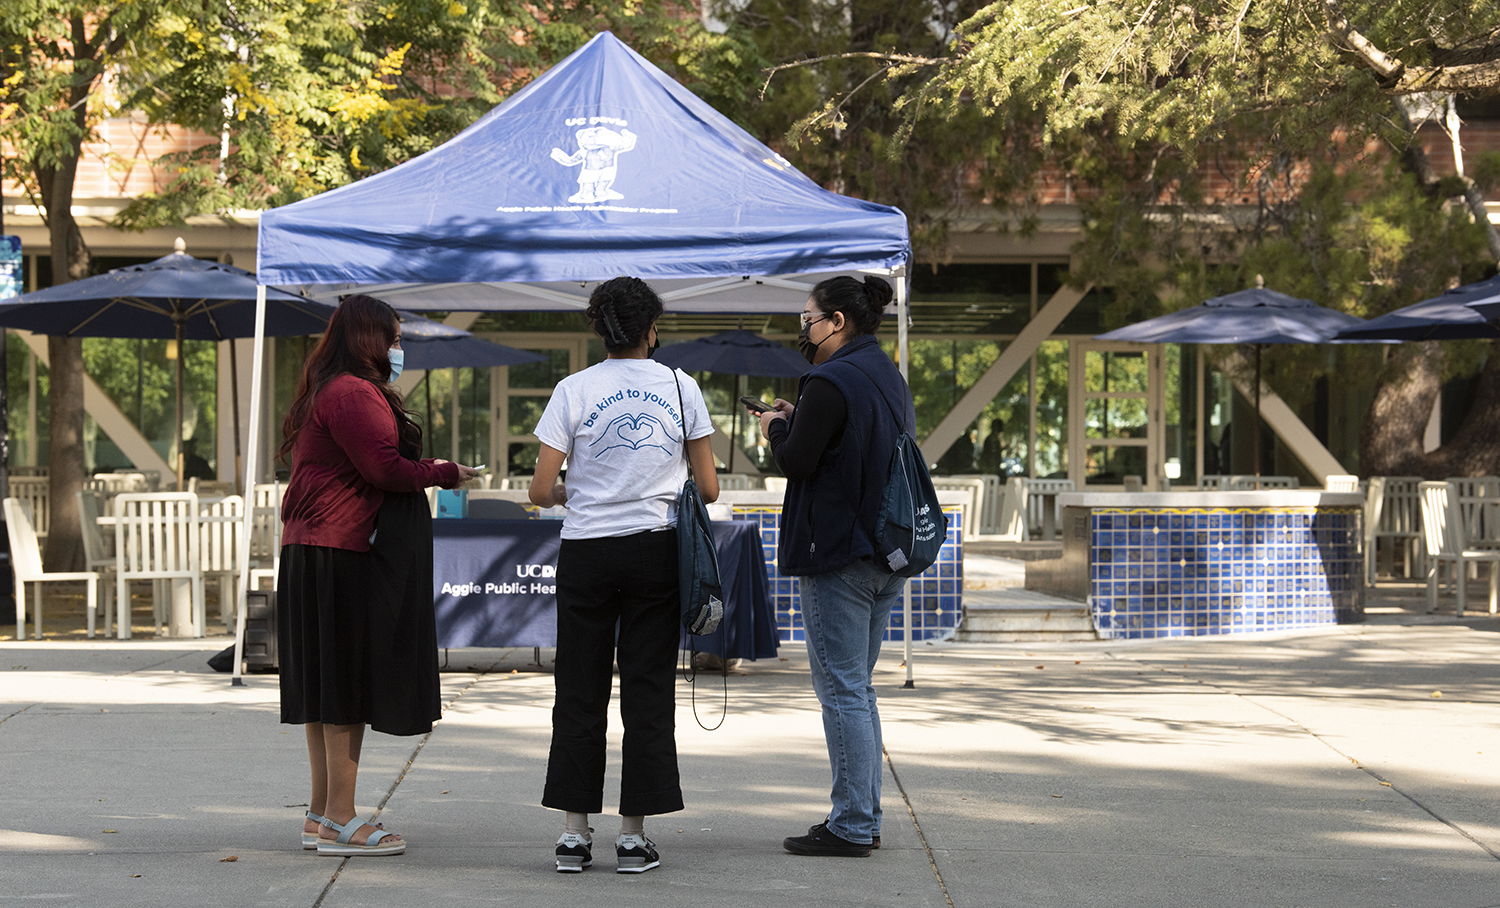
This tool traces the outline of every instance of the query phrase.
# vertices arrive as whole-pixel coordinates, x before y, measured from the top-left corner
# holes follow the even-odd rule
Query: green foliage
[[[145,111],[153,122],[187,125],[226,138],[230,153],[221,162],[217,145],[175,155],[161,162],[175,171],[169,187],[140,197],[118,218],[121,226],[137,228],[176,223],[193,214],[282,205],[392,167],[448,140],[515,90],[607,28],[712,100],[744,97],[756,62],[752,48],[737,40],[710,34],[662,0],[524,3],[507,0],[391,0],[372,4],[349,0],[254,0],[232,3],[214,1],[192,17],[164,18],[155,32],[156,52],[128,75],[126,106]]]
[[[1025,178],[1041,162],[1033,147],[1013,141],[1012,124],[973,108],[952,110],[947,118],[928,119],[919,132],[902,138],[901,99],[921,86],[921,76],[873,58],[840,58],[809,66],[780,70],[764,83],[764,92],[738,103],[726,98],[724,110],[760,138],[773,144],[810,178],[835,191],[900,207],[908,216],[918,260],[944,260],[951,225],[971,204],[1018,204],[1024,215],[1035,210],[1025,197]],[[767,65],[783,65],[827,55],[857,53],[942,54],[959,22],[975,10],[973,2],[944,3],[933,0],[867,0],[846,5],[806,0],[753,0],[747,3],[722,3],[717,12],[730,26],[728,36],[751,41]]]

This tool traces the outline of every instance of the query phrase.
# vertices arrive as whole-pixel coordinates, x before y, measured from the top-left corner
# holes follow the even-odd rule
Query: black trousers
[[[607,716],[616,657],[619,665],[621,714],[624,728],[619,814],[627,816],[654,815],[683,809],[675,743],[675,671],[680,633],[676,532],[671,530],[616,537],[561,541],[557,575],[558,636],[552,740],[542,805],[569,812],[596,813],[603,811]]]

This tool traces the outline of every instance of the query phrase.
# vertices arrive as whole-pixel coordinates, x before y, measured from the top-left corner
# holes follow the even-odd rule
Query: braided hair
[[[592,292],[585,314],[591,329],[603,339],[606,350],[616,353],[638,347],[652,325],[664,312],[664,306],[660,298],[651,287],[639,278],[622,276],[603,282]]]

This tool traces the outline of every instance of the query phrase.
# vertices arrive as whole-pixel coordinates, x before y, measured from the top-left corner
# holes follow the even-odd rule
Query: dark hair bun
[[[822,281],[814,287],[811,297],[820,310],[828,315],[840,311],[859,334],[873,334],[879,329],[886,306],[894,296],[893,288],[886,280],[873,276],[867,276],[863,282],[848,276],[840,276]]]
[[[864,289],[873,306],[882,312],[885,308],[894,298],[894,291],[892,286],[886,279],[871,275],[864,278]]]

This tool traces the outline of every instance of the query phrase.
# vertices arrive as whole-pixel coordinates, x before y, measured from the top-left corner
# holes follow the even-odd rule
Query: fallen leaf
[[[1434,690],[1429,696],[1434,699],[1439,699],[1443,697],[1442,692],[1438,690]]]
[[[440,793],[445,795],[451,793],[451,790],[444,790]]]
[[[1038,665],[1034,667],[1039,670],[1044,669],[1044,665]]]
[[[221,863],[230,862],[237,862],[239,858],[235,855],[231,855],[227,857],[219,860]]]
[[[1392,783],[1384,781],[1383,780],[1380,784],[1387,787],[1392,787]]]
[[[118,831],[114,829],[104,829],[102,832],[106,834],[112,834]]]
[[[1061,799],[1063,796],[1059,794],[1054,794],[1050,797]]]
[[[142,874],[130,874],[129,877],[132,878],[140,878]]]

